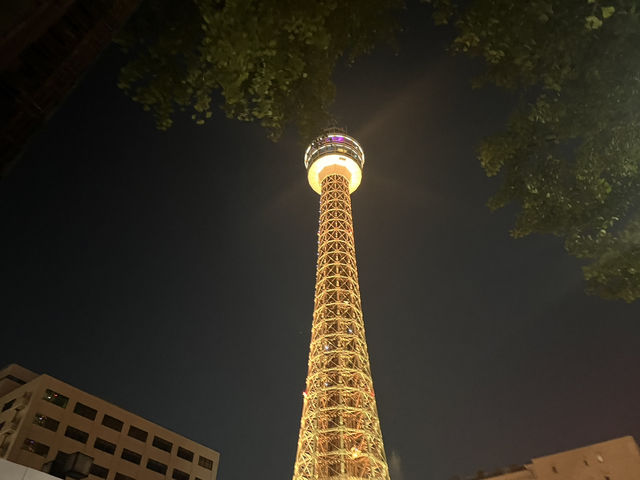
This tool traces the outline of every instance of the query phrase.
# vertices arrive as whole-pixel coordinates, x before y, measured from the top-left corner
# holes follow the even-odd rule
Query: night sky
[[[226,119],[222,113],[201,128],[182,116],[167,133],[155,130],[152,118],[118,90],[114,82],[123,59],[116,48],[109,48],[31,144],[20,162],[0,185],[2,364],[17,363],[38,372],[49,374],[221,452],[220,480],[291,479],[299,427],[313,308],[318,197],[307,184],[303,163],[304,148],[292,132],[273,144],[259,126]],[[485,204],[499,180],[486,178],[474,154],[479,140],[504,126],[511,100],[498,90],[471,90],[470,81],[479,66],[444,52],[450,32],[431,27],[427,9],[405,12],[410,24],[400,36],[398,53],[384,48],[335,74],[338,91],[334,113],[363,147],[367,158],[362,185],[352,197],[363,308],[376,394],[392,480],[440,479],[527,462],[530,458],[630,434],[640,440],[640,302],[631,305],[585,296],[579,262],[565,254],[560,239],[536,236],[515,241],[507,235],[515,217],[513,208],[491,213]]]

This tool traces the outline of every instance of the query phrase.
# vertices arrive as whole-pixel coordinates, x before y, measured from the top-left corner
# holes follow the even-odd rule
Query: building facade
[[[79,452],[93,458],[88,479],[117,480],[215,480],[219,461],[217,452],[52,377],[35,373],[16,365],[11,365],[0,371],[0,458],[38,470],[47,470],[60,453],[67,454]]]
[[[640,480],[640,449],[632,436],[626,436],[615,439],[567,451],[535,458],[529,464],[510,468],[508,472],[491,475],[482,475],[474,477],[492,480]]]

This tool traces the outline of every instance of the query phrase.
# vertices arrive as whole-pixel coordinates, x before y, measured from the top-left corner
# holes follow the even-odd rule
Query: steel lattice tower
[[[356,141],[338,129],[332,129],[314,141],[306,151],[305,158],[309,183],[320,196],[320,209],[315,300],[307,379],[293,480],[354,480],[358,479],[389,480],[389,476],[375,398],[365,335],[357,271],[350,195],[360,184],[365,155]]]

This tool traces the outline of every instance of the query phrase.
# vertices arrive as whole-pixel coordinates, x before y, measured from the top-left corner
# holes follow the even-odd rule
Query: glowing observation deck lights
[[[312,142],[305,152],[305,166],[308,172],[308,180],[313,190],[320,194],[322,181],[328,174],[337,173],[346,176],[349,180],[349,189],[351,193],[357,189],[362,179],[362,170],[365,159],[363,150],[356,140],[337,129],[328,131]]]

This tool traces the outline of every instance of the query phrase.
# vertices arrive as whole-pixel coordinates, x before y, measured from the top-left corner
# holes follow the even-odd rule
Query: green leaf
[[[595,30],[601,27],[603,23],[597,16],[591,15],[587,17],[585,17],[585,25],[588,30]]]
[[[610,17],[614,14],[615,10],[615,7],[613,6],[610,6],[606,7],[601,7],[603,19],[606,19]]]

